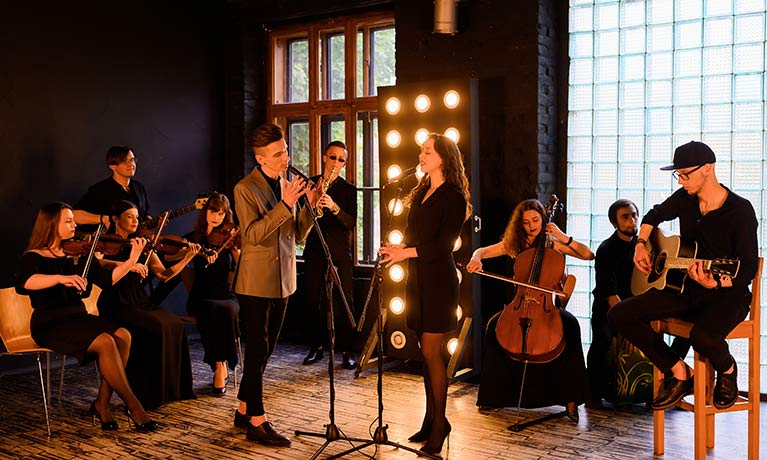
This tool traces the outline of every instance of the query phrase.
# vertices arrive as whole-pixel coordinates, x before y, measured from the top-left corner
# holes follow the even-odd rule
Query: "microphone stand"
[[[383,390],[382,386],[383,378],[383,352],[384,324],[386,320],[386,311],[383,305],[383,297],[382,293],[383,277],[380,261],[381,257],[377,255],[373,273],[359,322],[358,333],[364,326],[366,312],[374,290],[377,286],[378,315],[376,325],[378,337],[377,342],[377,393],[378,411],[377,415],[378,425],[371,440],[328,458],[328,460],[339,458],[349,453],[363,449],[371,445],[375,445],[377,450],[379,445],[388,445],[409,451],[420,457],[425,457],[438,460],[442,457],[400,444],[389,439],[387,433],[388,425],[383,425]],[[397,187],[396,201],[400,199],[403,189],[402,182],[406,177],[385,185],[396,183]],[[387,208],[388,214],[386,230],[382,235],[388,234],[393,220],[393,212]],[[355,374],[359,375],[366,357],[360,356]]]
[[[315,208],[311,204],[308,198],[304,194],[304,203],[308,208],[312,218],[316,232],[326,260],[325,291],[327,299],[327,326],[329,334],[329,358],[328,365],[329,387],[329,423],[325,427],[324,433],[295,430],[295,436],[303,435],[326,438],[324,444],[311,456],[311,460],[317,459],[322,452],[334,441],[347,441],[353,446],[352,441],[365,443],[366,439],[351,438],[346,436],[335,424],[335,397],[334,374],[334,349],[335,335],[333,301],[333,286],[337,288],[352,328],[356,328],[356,323],[342,288],[340,276],[332,260],[331,254],[321,230]]]

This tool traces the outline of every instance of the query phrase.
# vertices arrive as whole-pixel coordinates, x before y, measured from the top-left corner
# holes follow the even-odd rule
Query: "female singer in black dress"
[[[138,273],[130,273],[121,280],[101,293],[97,303],[100,315],[126,327],[133,337],[132,354],[125,371],[130,383],[140,401],[146,408],[155,408],[166,402],[194,398],[191,365],[186,333],[182,322],[176,315],[162,307],[151,303],[143,285],[144,276]],[[111,215],[113,229],[117,235],[126,238],[133,234],[138,226],[138,209],[130,202],[121,200],[114,203]],[[152,254],[146,266],[163,282],[178,274],[201,248],[198,244],[190,244],[190,248],[181,260],[169,268],[165,267],[156,254]],[[127,254],[123,253],[109,258],[118,261],[126,259]]]
[[[129,355],[132,337],[127,330],[103,318],[88,314],[82,298],[89,295],[93,281],[104,289],[120,280],[131,270],[142,272],[143,267],[136,265],[145,244],[145,239],[133,239],[128,246],[129,254],[125,261],[107,269],[94,259],[86,279],[79,275],[76,260],[66,256],[62,248],[62,241],[73,238],[76,226],[72,208],[64,203],[50,203],[40,209],[16,279],[16,289],[19,294],[29,295],[34,310],[31,320],[31,333],[35,342],[60,354],[74,356],[82,365],[96,358],[101,375],[101,381],[96,399],[89,408],[94,420],[100,419],[102,430],[116,430],[118,427],[111,414],[109,402],[114,390],[125,403],[139,432],[155,431],[157,425],[149,417],[130,387],[124,369]],[[80,262],[84,262],[86,257],[80,257]]]
[[[205,353],[202,360],[209,365],[214,373],[213,382],[213,394],[224,395],[228,378],[227,363],[230,369],[234,369],[238,361],[236,340],[239,335],[238,317],[239,305],[231,290],[230,278],[239,257],[240,251],[236,244],[236,234],[229,246],[221,248],[217,255],[208,255],[198,254],[193,260],[193,269],[187,268],[187,272],[193,275],[187,306],[188,312],[196,318],[201,341]],[[205,206],[200,210],[194,231],[184,236],[190,241],[210,247],[209,236],[214,229],[233,228],[233,217],[229,200],[225,195],[215,192],[210,195]]]
[[[565,348],[559,357],[547,363],[529,363],[525,375],[521,407],[532,408],[560,405],[566,406],[567,416],[575,421],[579,420],[577,406],[584,402],[586,389],[586,376],[579,324],[576,318],[565,310],[560,308],[565,344]],[[536,247],[539,237],[552,236],[553,250],[584,260],[593,260],[594,253],[585,245],[564,234],[553,222],[544,226],[546,210],[539,200],[522,201],[515,209],[509,221],[502,240],[498,243],[477,249],[467,265],[467,271],[472,272],[482,269],[482,259],[506,255],[515,259],[519,253],[527,249]],[[483,407],[510,407],[517,406],[525,363],[511,359],[495,338],[495,328],[500,313],[489,319],[483,347],[482,370],[477,405]]]
[[[419,158],[421,170],[425,175],[405,200],[410,207],[404,245],[386,245],[380,249],[381,262],[390,265],[408,258],[408,276],[406,292],[408,326],[418,332],[425,368],[426,412],[420,430],[409,438],[413,442],[426,442],[422,450],[428,453],[439,453],[451,427],[445,415],[447,391],[447,373],[442,351],[445,334],[458,328],[456,310],[459,298],[459,283],[453,256],[453,249],[464,222],[470,214],[470,195],[461,152],[451,139],[439,134],[430,134],[422,146]]]

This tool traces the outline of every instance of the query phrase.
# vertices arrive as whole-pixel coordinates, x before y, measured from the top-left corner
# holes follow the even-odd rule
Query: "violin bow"
[[[103,223],[99,223],[99,224],[94,236],[92,245],[85,263],[82,275],[82,279],[83,278],[87,280],[87,278],[99,239],[103,231],[104,227]],[[81,294],[84,291],[80,291]]]
[[[474,272],[467,272],[471,274],[478,274],[507,282],[513,284],[532,289],[552,294],[564,298],[570,297],[566,292],[544,288],[536,285],[514,280],[511,278],[489,272],[479,270]],[[466,269],[465,265],[457,262],[456,266],[463,269]]]
[[[154,252],[162,231],[167,223],[170,212],[166,210],[161,216],[159,220],[160,222],[156,233],[154,238],[151,242],[152,246],[148,252],[144,265],[148,265],[151,257]]]

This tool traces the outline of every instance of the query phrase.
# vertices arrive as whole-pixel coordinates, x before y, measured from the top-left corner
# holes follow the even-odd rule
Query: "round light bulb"
[[[421,128],[416,131],[415,136],[415,140],[418,145],[421,146],[425,141],[428,137],[430,131],[424,128]]]
[[[401,142],[401,136],[399,132],[395,130],[392,130],[387,133],[386,137],[386,141],[387,145],[391,148],[395,148],[399,146]]]
[[[390,309],[393,314],[397,315],[401,314],[404,310],[405,306],[403,299],[399,297],[395,297],[390,300]]]
[[[456,312],[457,320],[459,321],[461,320],[463,316],[463,311],[459,304],[456,308]]]
[[[417,111],[421,113],[425,112],[429,109],[430,105],[430,100],[428,96],[422,94],[417,96],[415,100],[415,107]]]
[[[405,276],[405,272],[401,265],[396,264],[389,268],[389,276],[392,281],[397,282],[401,282]]]
[[[460,270],[456,268],[457,278],[458,276],[459,285],[462,281],[462,274]]]
[[[394,331],[390,337],[390,341],[393,347],[397,349],[401,349],[405,347],[406,343],[406,338],[404,334],[400,331]]]
[[[387,168],[387,178],[390,180],[395,179],[395,178],[399,177],[402,171],[400,166],[396,164],[393,164]]]
[[[404,206],[401,200],[397,199],[391,199],[389,202],[388,206],[389,212],[393,214],[394,216],[398,216],[401,215],[404,209]]]
[[[453,127],[449,127],[451,128],[446,129],[444,133],[444,135],[452,140],[454,141],[452,142],[458,143],[460,139],[460,135],[459,131],[455,128]]]
[[[424,178],[425,174],[422,170],[420,165],[419,164],[416,168],[416,177],[420,180],[423,176]]]
[[[387,112],[391,115],[396,115],[400,111],[401,105],[400,100],[396,97],[390,97],[386,102],[385,106]]]
[[[458,344],[458,340],[457,338],[453,338],[448,341],[447,346],[447,350],[451,356],[454,354],[457,348]]]
[[[460,97],[457,91],[453,90],[448,90],[445,94],[443,98],[443,102],[448,109],[456,108],[460,101]]]
[[[393,230],[393,231],[389,233],[388,240],[389,243],[395,245],[401,244],[404,238],[402,233],[398,230]]]

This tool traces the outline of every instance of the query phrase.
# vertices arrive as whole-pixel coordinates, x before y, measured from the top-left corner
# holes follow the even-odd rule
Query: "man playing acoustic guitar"
[[[656,288],[618,303],[608,312],[608,319],[613,328],[644,352],[665,375],[663,386],[652,407],[658,411],[674,406],[693,389],[692,371],[651,326],[651,320],[678,316],[694,323],[689,337],[694,350],[709,359],[717,374],[713,405],[720,409],[730,407],[737,398],[737,367],[725,340],[728,333],[747,316],[750,302],[749,284],[756,272],[758,264],[757,221],[752,204],[717,181],[714,165],[716,159],[713,151],[704,143],[693,141],[678,147],[675,151],[672,165],[660,169],[673,171],[673,176],[682,187],[660,204],[654,206],[643,218],[636,244],[633,258],[636,269],[646,275],[660,266],[653,260],[648,241],[657,241],[657,225],[678,218],[681,238],[698,247],[689,264],[680,292]],[[713,273],[710,259],[736,259],[740,261],[739,269],[729,275]]]

